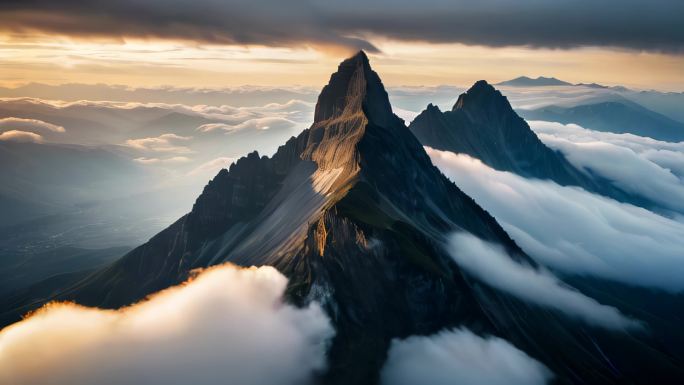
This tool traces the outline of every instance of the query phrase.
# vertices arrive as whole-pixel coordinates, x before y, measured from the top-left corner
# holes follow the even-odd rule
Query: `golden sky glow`
[[[33,36],[0,36],[0,86],[15,86],[31,82],[52,84],[75,83],[96,83],[119,84],[137,87],[164,85],[198,87],[219,87],[243,85],[306,85],[319,86],[324,83],[341,58],[349,53],[310,48],[271,48],[255,46],[231,46],[209,45],[163,40],[87,40],[39,35]],[[371,56],[372,63],[387,85],[468,85],[479,78],[496,82],[522,75],[533,76],[554,76],[570,82],[596,82],[609,85],[622,85],[638,88],[684,91],[684,56],[597,48],[583,48],[568,50],[536,49],[521,47],[495,48],[457,44],[407,43],[379,39],[373,42],[382,52]]]

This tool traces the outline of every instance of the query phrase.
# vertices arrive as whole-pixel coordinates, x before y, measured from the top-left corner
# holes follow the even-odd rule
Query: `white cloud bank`
[[[21,322],[0,331],[0,383],[16,385],[89,385],[98,384],[117,385],[132,384],[199,385],[232,384],[250,385],[301,384],[308,382],[314,372],[325,367],[325,348],[334,331],[322,310],[317,304],[301,309],[282,303],[281,299],[287,283],[286,278],[271,267],[241,269],[228,264],[205,271],[186,284],[165,290],[140,303],[118,311],[82,307],[72,304],[51,304]]]
[[[517,243],[529,254],[541,263],[564,272],[585,275],[592,275],[616,280],[629,284],[663,289],[672,292],[684,292],[684,224],[655,214],[644,209],[621,203],[572,187],[563,187],[551,182],[527,179],[511,173],[493,170],[478,160],[466,155],[440,151],[426,148],[434,164],[463,190],[493,215]]]
[[[552,374],[546,367],[506,341],[492,336],[483,339],[465,328],[449,331],[444,331],[431,336],[415,336],[402,340],[393,340],[388,355],[387,361],[381,372],[381,384],[386,385],[413,385],[417,384],[448,385],[456,384],[467,385],[532,385],[545,384],[552,378]]]
[[[684,183],[682,179],[684,172],[684,142],[676,143],[665,142],[630,134],[618,134],[593,131],[574,124],[563,125],[559,123],[539,121],[530,121],[530,126],[544,143],[550,147],[561,151],[572,164],[581,169],[590,170],[606,178],[619,187],[627,191],[641,195],[665,207],[682,212],[684,208]]]
[[[460,232],[450,235],[449,240],[448,251],[454,260],[463,268],[484,282],[493,287],[507,292],[525,301],[558,310],[572,317],[580,319],[592,325],[613,329],[641,328],[641,324],[622,315],[616,308],[600,304],[595,300],[564,284],[549,272],[517,263],[499,246],[482,240],[469,233]]]

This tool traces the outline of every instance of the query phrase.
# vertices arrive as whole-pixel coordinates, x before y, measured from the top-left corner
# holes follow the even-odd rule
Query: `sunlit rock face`
[[[323,306],[336,330],[328,355],[328,369],[317,381],[327,384],[377,384],[392,339],[431,334],[448,327],[465,326],[474,332],[501,336],[545,365],[557,375],[569,377],[579,371],[586,371],[589,381],[619,378],[600,355],[586,353],[598,338],[609,352],[639,352],[642,342],[590,329],[561,313],[542,308],[501,292],[463,271],[445,249],[448,234],[459,229],[498,246],[506,256],[531,269],[538,267],[508,236],[493,218],[444,176],[431,162],[420,142],[393,112],[382,84],[363,51],[341,63],[319,97],[312,126],[280,147],[271,159],[252,153],[218,174],[205,188],[190,213],[110,266],[74,286],[60,291],[54,298],[73,300],[86,305],[115,308],[133,303],[154,292],[184,280],[192,269],[228,262],[244,266],[272,265],[289,278],[285,299],[300,307],[315,301]],[[620,369],[650,378],[652,373],[640,370],[629,360],[619,361]],[[664,373],[674,370],[661,362],[659,357],[653,365]],[[494,121],[497,108],[487,109]],[[15,315],[32,307],[23,304]],[[41,303],[28,297],[24,303]]]

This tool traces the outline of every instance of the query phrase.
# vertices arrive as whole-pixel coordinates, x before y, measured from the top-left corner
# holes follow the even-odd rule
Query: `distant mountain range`
[[[664,141],[677,142],[684,140],[684,113],[680,107],[684,101],[684,93],[648,91],[636,91],[620,86],[607,86],[595,83],[585,83],[573,84],[553,78],[539,77],[535,79],[523,76],[507,81],[498,83],[499,86],[520,87],[573,86],[596,90],[596,94],[589,94],[574,105],[552,105],[531,109],[518,109],[518,113],[526,119],[551,121],[563,123],[574,123],[593,130],[620,133],[630,133]]]
[[[596,83],[577,83],[575,84],[558,79],[554,77],[548,77],[540,76],[536,78],[532,78],[525,76],[520,76],[510,80],[500,82],[495,84],[498,86],[521,87],[534,87],[557,86],[575,86],[599,89],[610,89],[618,91],[629,91],[628,88],[621,86],[607,86]]]
[[[516,78],[498,83],[495,85],[502,86],[524,87],[545,86],[570,86],[574,84],[557,79],[553,77],[546,77],[540,76],[536,78],[532,78],[525,76],[521,76]]]
[[[85,305],[114,308],[131,304],[154,292],[184,281],[192,269],[229,262],[244,266],[273,265],[289,278],[286,300],[301,306],[317,300],[324,307],[337,331],[328,355],[329,368],[317,381],[323,384],[376,384],[392,338],[431,334],[441,330],[465,326],[480,333],[501,336],[551,369],[560,383],[656,383],[684,376],[683,369],[666,349],[646,333],[621,333],[590,327],[579,321],[522,300],[490,286],[460,268],[445,249],[448,233],[463,230],[500,247],[514,262],[536,270],[537,264],[515,244],[493,217],[435,168],[419,141],[392,110],[385,88],[362,51],[341,63],[319,95],[312,126],[283,144],[271,158],[252,153],[221,171],[209,182],[189,213],[123,257],[73,284],[43,283],[3,304],[2,323],[6,324],[48,300],[72,300]],[[571,181],[577,177],[560,156],[539,145],[503,99],[485,83],[479,83],[461,97],[448,117],[458,122],[477,122],[482,135],[498,135],[488,143],[468,133],[462,142],[465,149],[484,146],[483,155],[490,162],[511,162],[522,171]],[[423,120],[447,118],[430,107]]]
[[[519,109],[518,113],[526,119],[531,120],[543,120],[564,123],[574,123],[593,130],[620,133],[630,133],[663,141],[676,142],[684,141],[684,123],[679,122],[620,97],[617,101],[609,101],[585,104],[571,107],[548,106],[532,110]]]

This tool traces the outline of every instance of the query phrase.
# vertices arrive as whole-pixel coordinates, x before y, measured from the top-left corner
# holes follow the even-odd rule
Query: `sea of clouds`
[[[664,207],[681,213],[684,208],[684,142],[677,143],[665,142],[630,134],[619,134],[589,130],[578,125],[539,121],[529,121],[530,126],[547,146],[562,152],[571,163],[580,169],[590,171],[607,179],[623,190],[643,196]]]
[[[684,288],[684,224],[635,206],[620,203],[575,187],[563,187],[552,182],[525,178],[512,173],[494,170],[477,159],[465,155],[426,148],[434,164],[438,167],[465,192],[492,214],[508,233],[527,253],[546,266],[568,274],[591,275],[618,281],[631,285],[650,287],[680,293]]]

